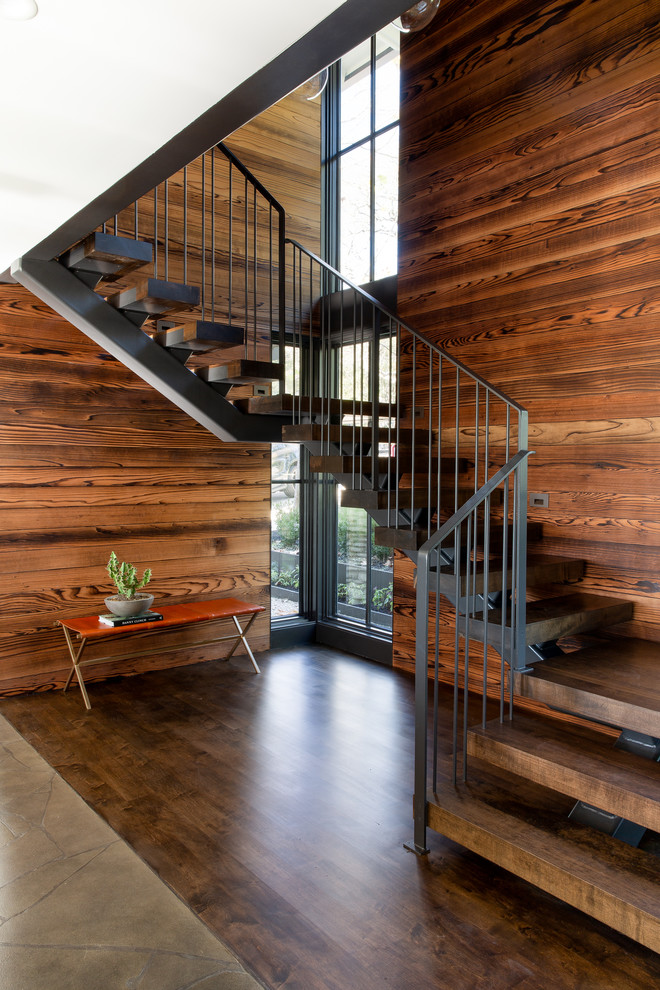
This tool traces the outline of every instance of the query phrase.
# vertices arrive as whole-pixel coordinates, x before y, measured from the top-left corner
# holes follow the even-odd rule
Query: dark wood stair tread
[[[548,717],[516,714],[513,720],[502,723],[496,720],[468,730],[468,753],[510,772],[653,830],[660,831],[660,766],[655,762],[615,748],[610,737],[586,727],[574,726]]]
[[[660,738],[660,644],[647,641],[620,637],[613,637],[598,646],[566,654],[538,664],[528,674],[516,674],[514,678],[514,690],[520,696],[542,702],[552,707],[616,726],[629,728],[644,734]]]
[[[298,423],[284,425],[282,432],[283,442],[316,444],[328,442],[335,445],[340,443],[345,445],[356,444],[364,445],[372,443],[374,431],[371,426],[327,424]],[[379,443],[389,445],[397,443],[409,443],[413,437],[410,431],[399,431],[398,438],[396,429],[383,427],[376,431],[376,438]]]
[[[98,276],[98,280],[114,281],[151,262],[153,258],[153,250],[151,244],[143,241],[102,232],[95,232],[62,254],[59,259],[60,263],[73,271],[93,273]]]
[[[270,383],[281,379],[284,373],[283,365],[263,361],[247,359],[237,359],[225,363],[206,366],[195,369],[195,373],[200,377],[210,383],[219,383],[236,385],[241,384],[247,384]]]
[[[249,397],[235,400],[234,405],[243,412],[247,414],[272,415],[300,414],[304,416],[372,416],[373,406],[368,402],[353,402],[348,400],[330,399],[322,399],[318,397],[300,397],[287,393],[273,395]],[[382,418],[393,417],[395,408],[387,404],[379,404],[378,415]]]
[[[158,330],[153,337],[158,343],[165,347],[173,347],[190,350],[192,352],[205,352],[243,345],[245,338],[245,333],[242,328],[212,321],[196,320],[181,323],[175,326]]]
[[[538,555],[530,555],[527,559],[527,586],[559,583],[578,580],[584,572],[584,561],[577,559]],[[501,558],[494,557],[489,559],[488,582],[487,589],[489,593],[501,591],[503,586],[503,571]],[[445,565],[440,572],[440,589],[442,593],[454,595],[456,579],[453,570],[453,565]],[[483,594],[485,573],[484,562],[480,561],[471,571],[470,580],[470,591],[475,585],[477,594]],[[463,573],[459,577],[460,594],[465,594],[467,575]],[[511,588],[512,569],[509,565],[506,571],[507,579],[507,589]],[[436,585],[436,577],[430,580],[430,591],[434,593]],[[431,573],[436,573],[433,567]]]
[[[368,511],[397,511],[397,493],[399,511],[409,511],[411,507],[415,509],[426,508],[429,503],[428,484],[423,484],[413,489],[397,486],[397,490],[368,490],[346,489],[341,492],[341,504],[346,507],[362,508]],[[441,493],[441,508],[450,507],[453,513],[454,507],[455,490],[453,485],[448,485]],[[458,487],[458,506],[464,504],[474,493],[474,487]],[[496,489],[491,500],[492,504],[502,504],[502,489]],[[431,498],[431,507],[435,510],[437,503],[437,490],[432,485]]]
[[[428,538],[428,527],[413,527],[412,530],[409,526],[393,527],[377,527],[374,531],[374,540],[377,545],[405,550],[420,549]],[[503,527],[499,526],[491,528],[489,545],[493,550],[501,547],[503,540]],[[528,538],[531,540],[540,538],[542,527],[539,523],[528,523]],[[443,544],[443,549],[453,551],[454,542],[453,537],[449,537]],[[480,526],[477,535],[477,549],[482,549],[483,532]],[[466,540],[465,527],[461,527],[461,540]],[[512,526],[509,526],[509,546],[511,546],[512,532]]]
[[[106,301],[115,308],[128,312],[140,314],[146,317],[162,315],[173,312],[178,312],[193,308],[199,304],[200,292],[198,287],[152,278],[141,278],[135,285],[108,296]]]
[[[633,603],[629,601],[581,593],[576,593],[527,603],[527,622],[526,641],[528,645],[556,640],[563,636],[629,620],[633,613]],[[488,611],[488,640],[494,644],[500,641],[502,617],[500,610]],[[470,620],[470,637],[483,641],[484,627],[481,613]],[[510,628],[510,611],[506,618],[506,629]]]
[[[438,797],[428,802],[429,825],[434,830],[656,951],[660,951],[660,861],[655,856],[564,818],[573,801],[549,789],[491,770],[472,759],[467,784],[452,785],[448,779],[441,784]]]

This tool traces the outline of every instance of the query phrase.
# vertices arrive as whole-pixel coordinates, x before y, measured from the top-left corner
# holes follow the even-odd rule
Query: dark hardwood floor
[[[0,711],[269,987],[291,990],[513,990],[652,990],[660,985],[660,957],[435,834],[430,835],[431,855],[421,860],[403,849],[403,842],[411,837],[412,681],[404,674],[319,646],[261,655],[262,676],[250,674],[246,661],[209,663],[90,685],[92,711],[86,713],[78,690],[2,699]]]

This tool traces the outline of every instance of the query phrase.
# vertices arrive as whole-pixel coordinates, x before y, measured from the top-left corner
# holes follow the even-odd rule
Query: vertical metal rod
[[[427,347],[429,358],[428,362],[429,366],[429,380],[428,413],[427,442],[428,447],[427,458],[427,496],[426,500],[427,508],[427,538],[430,537],[432,529],[432,515],[431,511],[432,501],[432,456],[433,450],[432,435],[433,417],[432,413],[433,407],[433,353],[431,349]]]
[[[433,709],[433,792],[437,792],[438,746],[439,696],[439,650],[440,628],[439,620],[440,614],[440,546],[436,550],[436,576],[435,599],[435,625],[434,648],[434,674]]]
[[[211,321],[215,323],[216,270],[216,208],[215,185],[215,154],[216,150],[213,146],[211,153]]]
[[[243,307],[245,326],[245,358],[248,358],[249,354],[248,315],[249,285],[248,283],[249,273],[249,264],[248,260],[249,250],[249,225],[248,202],[248,180],[245,176],[244,185],[244,247],[245,251],[244,258],[244,294]]]
[[[169,199],[168,180],[164,180],[164,276],[166,282],[169,277]]]
[[[202,320],[205,319],[206,298],[205,285],[206,261],[206,154],[202,154],[202,195],[201,218],[201,227],[202,269],[201,276],[202,280],[201,293],[201,312]]]
[[[463,708],[463,782],[467,781],[467,740],[468,718],[469,684],[469,668],[470,606],[468,601],[465,611],[464,654]],[[470,591],[471,558],[472,548],[472,513],[467,517],[467,550],[466,557],[465,590],[466,598],[469,599]]]
[[[460,407],[460,371],[457,367],[456,372],[455,416],[455,427],[454,478],[454,511],[458,511],[458,484],[459,462],[460,417],[459,413]]]
[[[508,524],[509,502],[509,477],[507,476],[504,483],[503,522],[503,542],[502,557],[503,561],[502,584],[501,634],[500,649],[500,722],[504,722],[506,645],[506,623],[508,604],[508,584],[507,580],[508,568]],[[509,460],[510,423],[510,407],[507,403],[506,414],[505,463]]]
[[[138,210],[139,210],[137,198],[134,203],[134,239],[137,240],[139,239],[139,217]]]
[[[269,277],[269,333],[271,360],[273,360],[273,319],[274,315],[273,298],[273,206],[269,203],[269,261],[268,265]],[[278,361],[283,364],[285,359],[284,348],[278,347],[279,356]],[[281,387],[279,391],[284,391]]]
[[[154,189],[154,223],[153,227],[154,231],[154,277],[158,279],[158,189],[157,185]]]
[[[292,256],[291,267],[292,271],[291,290],[291,299],[292,311],[291,316],[292,338],[293,336],[292,349],[293,358],[292,365],[292,389],[293,401],[292,418],[293,422],[300,421],[296,419],[296,411],[300,416],[300,409],[296,410],[297,380],[296,355],[297,350],[296,341],[297,311],[296,281],[297,271],[297,252],[295,247],[292,247],[291,258]]]
[[[253,355],[255,360],[257,359],[257,344],[258,332],[257,309],[258,256],[257,233],[257,192],[256,187],[253,190],[253,239],[254,261],[253,286],[253,313],[254,335]]]
[[[416,598],[415,704],[414,779],[414,797],[413,801],[414,821],[414,842],[418,851],[424,851],[426,847],[427,801],[427,718],[428,696],[428,597],[429,593],[428,582],[429,568],[428,551],[420,551],[418,559],[418,580]]]
[[[454,530],[454,569],[456,610],[455,627],[454,658],[453,706],[452,725],[452,782],[455,787],[457,780],[458,738],[459,679],[460,675],[459,665],[460,653],[460,643],[459,610],[458,605],[461,595],[460,554],[460,535],[462,524],[459,524]],[[440,552],[440,547],[438,547],[438,555]]]
[[[401,325],[397,320],[396,327],[396,352],[397,356],[396,377],[396,428],[395,469],[398,477],[400,474],[399,466],[400,456],[400,429],[401,407]],[[398,523],[400,506],[399,501],[399,486],[396,484],[395,493],[395,513],[396,526]]]
[[[118,215],[119,214],[115,213],[114,218],[114,232],[115,236],[118,236],[119,232],[118,227]]]
[[[417,373],[416,362],[416,346],[417,338],[413,336],[412,363],[412,393],[411,397],[412,409],[412,432],[411,455],[411,483],[410,506],[410,523],[409,527],[412,531],[414,524],[415,489],[416,487],[415,479],[416,455],[416,410],[415,406],[416,396],[416,377]]]
[[[188,165],[184,166],[183,185],[183,278],[184,284],[187,284],[188,270],[188,180],[187,173]]]
[[[487,684],[488,604],[490,541],[491,499],[488,495],[485,506],[484,544],[483,585],[482,591],[484,616],[484,644],[483,667],[482,704],[482,725],[485,730],[487,714],[486,708],[487,696]],[[484,482],[488,481],[489,451],[489,438],[490,392],[487,388],[485,399],[485,447],[484,470]]]
[[[442,416],[443,382],[442,355],[438,352],[438,421],[437,425],[438,431],[438,436],[437,443],[433,446],[437,451],[437,482],[436,505],[436,527],[439,528],[441,524],[441,519],[442,497],[441,492],[442,470]],[[441,564],[438,558],[438,569]]]
[[[233,163],[229,161],[228,178],[228,208],[229,212],[228,223],[228,236],[229,240],[228,253],[228,322],[231,327],[232,323],[233,289],[233,167]]]

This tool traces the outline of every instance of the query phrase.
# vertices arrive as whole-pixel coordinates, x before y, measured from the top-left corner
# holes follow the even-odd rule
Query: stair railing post
[[[414,752],[413,841],[405,846],[420,855],[426,855],[429,851],[426,842],[427,814],[427,768],[428,668],[428,637],[429,629],[428,610],[429,588],[429,550],[421,550],[417,559],[416,616],[415,677],[415,719]]]
[[[371,440],[372,458],[372,487],[375,491],[379,486],[378,470],[379,454],[379,445],[378,441],[379,425],[378,409],[379,403],[379,366],[380,360],[379,345],[381,326],[381,312],[376,308],[372,306],[373,322],[373,329],[371,347],[371,380],[370,387],[372,407],[371,424],[372,436]],[[388,473],[391,467],[388,463]]]

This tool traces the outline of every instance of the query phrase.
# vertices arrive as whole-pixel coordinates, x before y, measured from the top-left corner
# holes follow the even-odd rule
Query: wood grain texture
[[[660,376],[659,256],[660,136],[657,126],[660,3],[620,0],[614,5],[584,0],[565,5],[477,0],[465,17],[457,17],[457,4],[444,4],[428,30],[402,39],[402,106],[398,301],[402,318],[530,410],[529,491],[550,493],[549,509],[529,512],[543,527],[542,551],[586,560],[580,590],[624,597],[635,603],[634,619],[619,631],[651,640],[660,640],[660,603],[653,585],[657,576]],[[412,666],[414,603],[410,568],[398,556],[395,566],[395,662]],[[461,428],[461,450],[470,450],[470,410]],[[428,372],[417,354],[417,387],[423,390]],[[449,615],[443,612],[441,627],[451,637]]]

